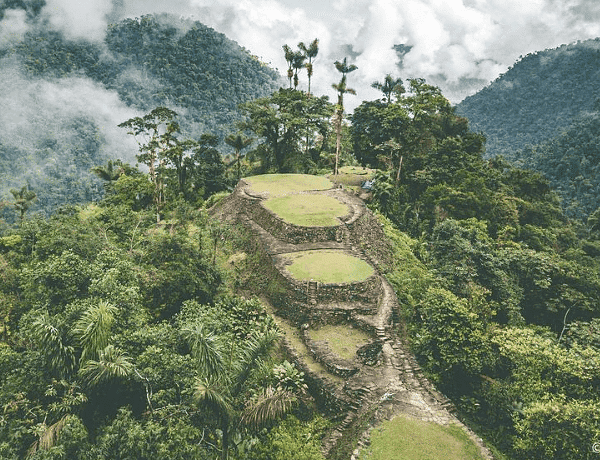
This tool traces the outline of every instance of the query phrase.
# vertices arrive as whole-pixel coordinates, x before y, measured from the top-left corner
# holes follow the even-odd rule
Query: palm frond
[[[297,401],[297,397],[290,391],[279,388],[275,389],[270,386],[263,389],[262,393],[255,400],[251,400],[246,406],[241,419],[242,423],[257,428],[262,426],[284,415],[289,412]]]
[[[34,335],[39,342],[41,348],[47,356],[54,371],[62,377],[68,375],[74,368],[75,363],[74,352],[74,348],[66,342],[66,338],[60,328],[50,317],[47,313],[43,313],[32,323]]]
[[[182,332],[191,349],[191,354],[198,362],[200,373],[204,376],[221,376],[225,370],[225,363],[223,351],[223,346],[218,337],[211,333],[206,331],[201,323],[198,323],[184,328]]]
[[[82,316],[76,323],[73,329],[73,333],[78,340],[82,348],[82,353],[80,359],[80,365],[84,363],[89,359],[96,359],[99,355],[100,351],[105,349],[108,344],[110,336],[110,330],[114,322],[114,313],[118,310],[114,306],[105,301],[101,301],[98,305],[93,306],[87,309]]]
[[[94,386],[102,382],[118,378],[127,377],[132,374],[134,367],[127,356],[120,350],[109,344],[105,349],[100,352],[98,360],[87,360],[79,372],[84,382],[90,386]]]
[[[72,414],[67,414],[55,423],[45,428],[45,430],[40,434],[39,439],[32,444],[27,453],[27,458],[31,458],[38,450],[49,450],[56,444],[60,436],[62,430],[73,416]]]
[[[264,333],[254,333],[246,342],[245,347],[241,350],[240,369],[235,378],[235,384],[232,391],[233,394],[238,394],[241,390],[245,382],[253,369],[257,367],[261,358],[268,356],[273,347],[279,340],[281,336],[276,330],[270,330]]]
[[[194,400],[199,405],[205,407],[219,415],[220,418],[225,417],[229,417],[232,411],[232,407],[228,399],[228,394],[222,385],[220,385],[218,379],[214,378],[198,378],[194,387]]]

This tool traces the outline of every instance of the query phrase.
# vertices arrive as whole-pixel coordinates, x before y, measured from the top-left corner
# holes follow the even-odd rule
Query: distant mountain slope
[[[507,158],[518,166],[542,172],[550,181],[563,200],[563,207],[568,215],[585,219],[593,212],[600,207],[600,113],[595,113],[581,117],[568,129],[558,136],[537,146],[529,146]]]
[[[534,145],[556,136],[571,125],[580,114],[593,111],[600,107],[600,38],[569,45],[564,45],[558,48],[527,55],[487,87],[462,101],[457,107],[458,112],[470,120],[472,129],[485,132],[487,138],[487,157],[502,154],[507,155],[530,144]]]
[[[0,200],[11,198],[8,190],[28,183],[39,197],[35,209],[51,210],[62,204],[88,201],[99,196],[103,188],[89,172],[91,166],[105,164],[109,158],[119,158],[135,163],[136,145],[118,124],[133,116],[141,115],[162,104],[178,112],[183,134],[194,139],[207,132],[223,137],[240,117],[237,107],[240,103],[268,95],[279,86],[281,76],[236,43],[199,22],[179,19],[165,15],[128,19],[109,27],[104,42],[66,39],[60,32],[53,30],[33,10],[28,12],[25,33],[10,40],[0,41],[0,118],[3,128],[0,132]]]

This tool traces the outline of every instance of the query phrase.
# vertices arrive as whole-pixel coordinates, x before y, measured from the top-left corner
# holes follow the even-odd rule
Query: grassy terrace
[[[430,422],[426,422],[400,416],[383,423],[381,427],[373,431],[371,435],[371,444],[368,450],[362,453],[359,460],[431,460],[435,459],[456,460],[482,460],[478,448],[461,428],[457,426],[444,426]]]
[[[324,283],[347,283],[364,281],[370,277],[374,272],[373,268],[367,263],[360,259],[336,250],[312,250],[285,254],[284,257],[291,261],[291,264],[286,267],[292,276],[299,280],[314,280]]]
[[[315,330],[309,330],[310,338],[317,341],[326,341],[332,352],[344,359],[350,360],[354,358],[358,349],[362,346],[371,342],[371,337],[361,330],[346,326],[325,325]]]
[[[278,196],[296,192],[319,190],[327,190],[333,187],[333,183],[325,177],[299,174],[298,174],[265,174],[267,175],[254,176],[243,179],[250,185],[252,192],[257,193],[267,193],[271,196]]]
[[[264,207],[273,212],[289,223],[301,226],[310,227],[314,227],[335,226],[341,224],[337,218],[347,215],[349,211],[348,206],[342,203],[336,199],[325,195],[301,194],[303,195],[290,195],[280,196],[268,199],[263,203]]]

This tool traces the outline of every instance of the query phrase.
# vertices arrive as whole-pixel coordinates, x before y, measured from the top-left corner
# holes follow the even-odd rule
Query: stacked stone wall
[[[251,219],[277,239],[292,244],[298,244],[315,242],[334,241],[340,241],[342,230],[340,226],[312,227],[306,227],[300,226],[286,222],[263,206],[260,200],[247,200],[249,203],[246,211]]]

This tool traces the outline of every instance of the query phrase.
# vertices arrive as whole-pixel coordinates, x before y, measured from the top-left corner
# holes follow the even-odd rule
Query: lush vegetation
[[[0,458],[97,458],[233,458],[286,458],[290,451],[301,451],[307,460],[320,459],[318,434],[325,428],[322,419],[314,417],[300,372],[276,353],[280,331],[259,302],[233,296],[235,277],[226,261],[244,242],[220,223],[211,219],[205,210],[168,196],[157,224],[151,177],[123,164],[117,179],[107,183],[107,197],[96,205],[62,208],[50,218],[26,217],[17,225],[6,229],[0,237],[1,284],[0,404],[4,408],[0,425]],[[279,416],[292,411],[283,424],[276,423]],[[176,177],[166,183],[176,189]]]
[[[600,350],[597,345],[600,289],[599,237],[596,214],[586,224],[567,220],[548,181],[539,173],[518,169],[501,159],[483,160],[483,139],[469,130],[466,120],[458,116],[433,88],[412,84],[410,93],[397,88],[395,98],[363,103],[355,112],[352,135],[356,152],[363,152],[363,161],[383,167],[388,172],[377,174],[373,190],[374,206],[390,220],[383,219],[387,235],[396,250],[394,265],[388,268],[388,277],[397,291],[404,319],[402,326],[410,338],[413,349],[431,377],[455,401],[463,417],[474,426],[505,456],[512,459],[557,458],[588,458],[600,434],[598,389]],[[378,156],[368,156],[369,146],[381,152]],[[564,423],[563,429],[547,429]]]
[[[529,144],[534,145],[555,137],[572,124],[582,114],[597,111],[600,98],[599,68],[598,64],[600,57],[600,38],[529,54],[523,57],[495,81],[474,95],[467,98],[458,105],[458,112],[470,119],[476,131],[483,131],[487,138],[487,156],[506,155],[523,148]]]
[[[584,220],[600,206],[598,188],[600,161],[597,153],[598,135],[598,111],[600,107],[600,87],[598,83],[600,55],[600,38],[527,55],[488,87],[461,102],[457,107],[459,113],[470,119],[473,129],[482,131],[487,138],[485,157],[500,155],[517,166],[540,172],[548,179],[563,201],[562,206],[568,216]]]
[[[525,165],[529,168],[541,172],[547,178],[562,200],[562,207],[569,216],[584,220],[600,207],[600,116],[597,112],[579,118],[567,129],[559,135],[548,141],[535,146],[529,146],[506,157],[516,165]]]
[[[181,20],[168,16],[145,16],[110,25],[103,43],[71,40],[50,28],[39,15],[41,2],[2,2],[0,14],[7,8],[25,9],[28,13],[26,32],[21,41],[4,41],[0,50],[2,65],[2,80],[6,82],[6,90],[0,93],[1,105],[7,109],[6,116],[20,121],[19,129],[9,128],[0,138],[0,174],[3,178],[0,198],[10,198],[9,190],[27,184],[39,196],[31,210],[49,212],[64,204],[85,203],[102,198],[102,183],[90,172],[91,168],[111,160],[134,161],[135,144],[126,142],[124,131],[120,132],[116,125],[125,118],[163,106],[186,115],[180,119],[183,135],[197,141],[205,134],[215,136],[215,146],[223,156],[237,148],[222,144],[229,134],[238,132],[235,124],[241,120],[239,104],[270,94],[278,86],[278,74],[231,40],[198,22]]]
[[[398,332],[406,337],[430,378],[457,404],[460,415],[494,446],[500,459],[590,458],[592,445],[600,440],[600,215],[598,211],[594,135],[596,115],[589,115],[556,142],[525,150],[527,164],[544,165],[544,174],[517,168],[500,157],[485,159],[485,136],[474,132],[436,87],[416,78],[406,82],[390,76],[373,85],[383,92],[381,100],[362,102],[344,124],[343,96],[348,94],[353,64],[339,60],[338,103],[296,89],[304,68],[311,79],[318,40],[296,51],[283,47],[290,64],[289,88],[273,91],[274,73],[242,49],[197,22],[176,26],[166,18],[143,17],[111,26],[101,54],[98,45],[70,41],[36,23],[41,2],[11,2],[12,7],[27,9],[30,29],[23,40],[1,52],[3,63],[15,62],[30,81],[93,81],[92,89],[112,92],[145,115],[128,114],[118,121],[123,137],[135,138],[143,171],[107,154],[98,122],[77,112],[56,120],[71,129],[52,136],[45,131],[22,146],[2,140],[0,176],[9,189],[3,215],[13,217],[0,228],[0,450],[1,458],[153,458],[320,459],[319,444],[326,422],[317,415],[299,371],[276,352],[279,329],[259,302],[234,295],[252,286],[273,298],[281,294],[274,280],[253,283],[266,267],[244,234],[208,217],[206,208],[241,177],[262,173],[277,173],[249,180],[252,192],[278,194],[282,177],[299,190],[332,187],[323,176],[307,182],[282,173],[351,172],[333,177],[334,182],[359,185],[364,171],[373,176],[371,207],[378,212],[394,254],[392,264],[382,267],[401,301]],[[566,92],[567,77],[545,72],[555,57],[595,76],[596,41],[529,56],[486,91],[504,86],[498,97],[511,111],[535,91],[522,81],[539,82],[542,74]],[[372,268],[358,259],[335,260],[341,253],[323,251],[303,254],[288,267],[297,277],[342,283],[370,276]],[[554,118],[571,123],[576,112],[559,112],[549,89],[535,103]],[[581,109],[594,111],[595,89],[581,99],[572,83],[569,90]],[[218,142],[225,134],[234,156],[225,161]],[[48,218],[35,214],[35,205],[49,209],[70,201]],[[42,166],[23,176],[28,159]],[[228,126],[238,120],[234,134],[212,128]],[[549,132],[543,119],[531,132]],[[522,105],[521,113],[535,119],[530,105]],[[538,142],[542,137],[522,136],[526,142]],[[578,184],[574,192],[560,177]],[[564,209],[552,185],[564,196]],[[501,118],[521,123],[515,114]]]

